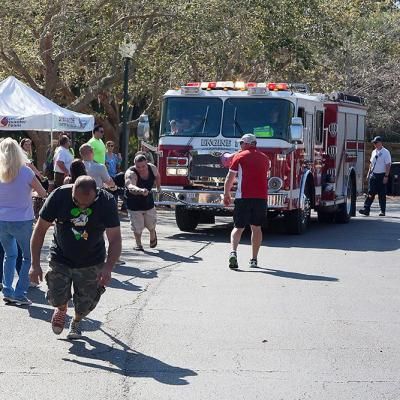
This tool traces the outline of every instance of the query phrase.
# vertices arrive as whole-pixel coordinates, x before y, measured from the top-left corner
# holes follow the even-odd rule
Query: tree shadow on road
[[[272,221],[268,228],[264,229],[263,246],[281,248],[310,248],[331,250],[366,251],[392,251],[400,249],[400,234],[399,223],[392,217],[383,218],[379,217],[362,217],[354,218],[347,224],[319,224],[316,218],[312,218],[308,229],[303,235],[286,235],[283,217]],[[220,243],[226,242],[228,246],[230,233],[232,226],[225,224],[198,229],[192,233],[181,232],[165,237],[175,241],[186,241]],[[241,244],[250,244],[250,232],[246,229],[242,237]]]
[[[164,238],[168,239],[182,241],[190,241],[198,243],[205,243],[210,242],[215,243],[224,242],[229,243],[230,237],[230,232],[232,228],[225,225],[221,226],[217,225],[215,226],[199,229],[194,232],[182,232],[171,235]],[[246,234],[242,237],[245,239]]]
[[[301,280],[318,281],[338,282],[340,280],[334,277],[317,275],[306,274],[289,271],[280,270],[269,268],[258,267],[254,267],[250,270],[243,270],[239,269],[234,271],[240,272],[255,273],[261,273],[265,274],[284,278]]]
[[[106,336],[112,340],[113,344],[109,345],[84,336],[81,340],[73,341],[69,353],[75,355],[83,360],[77,359],[63,358],[64,361],[91,368],[93,368],[130,377],[135,377],[152,378],[163,384],[174,385],[186,385],[190,383],[184,377],[195,376],[198,374],[192,370],[173,366],[134,350],[120,340],[116,338],[102,329],[100,329]],[[106,363],[109,365],[103,365],[95,361]],[[94,361],[87,361],[83,359],[85,359]]]

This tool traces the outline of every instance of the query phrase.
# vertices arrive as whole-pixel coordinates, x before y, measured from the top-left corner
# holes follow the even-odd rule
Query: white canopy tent
[[[53,102],[24,84],[14,77],[12,75],[0,83],[0,130],[5,130],[14,131],[25,130],[46,131],[50,132],[57,131],[63,131],[84,132],[93,130],[94,124],[94,117],[89,115],[76,112],[63,108]]]

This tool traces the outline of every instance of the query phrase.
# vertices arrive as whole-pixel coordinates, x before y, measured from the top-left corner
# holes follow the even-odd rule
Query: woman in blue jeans
[[[33,171],[26,164],[26,157],[17,142],[9,137],[0,141],[0,241],[5,253],[3,264],[3,298],[6,302],[21,305],[28,305],[32,303],[26,296],[29,285],[29,271],[31,262],[30,241],[34,216],[32,202],[32,189],[36,191],[39,197],[45,197],[46,193]],[[13,282],[16,268],[17,252],[17,242],[22,252],[22,262],[18,280],[14,289]]]
[[[0,290],[2,290],[2,285],[3,269],[4,255],[4,250],[0,242]],[[16,270],[18,274],[19,275],[22,263],[22,253],[20,248],[17,244],[17,250],[18,252],[16,262]]]

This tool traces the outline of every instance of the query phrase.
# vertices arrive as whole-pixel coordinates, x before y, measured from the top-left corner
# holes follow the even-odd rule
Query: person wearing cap
[[[358,210],[360,214],[367,216],[370,214],[370,208],[375,198],[375,195],[378,194],[379,203],[381,212],[380,212],[379,216],[385,216],[386,208],[386,187],[388,180],[391,164],[391,154],[382,144],[383,141],[381,136],[376,136],[372,141],[375,148],[372,152],[370,160],[370,164],[367,176],[368,184],[368,192],[363,209]]]
[[[240,140],[241,151],[235,154],[232,160],[224,185],[224,205],[228,207],[231,203],[231,197],[230,193],[235,180],[237,178],[237,188],[234,203],[235,206],[233,218],[234,222],[234,227],[231,233],[231,252],[229,256],[229,268],[234,269],[238,269],[237,253],[237,249],[243,232],[246,226],[250,225],[252,233],[251,237],[252,251],[252,257],[249,264],[250,267],[257,267],[257,258],[262,239],[262,233],[261,226],[267,214],[267,193],[268,173],[270,166],[270,160],[265,154],[257,150],[256,145],[257,145],[256,136],[252,134],[244,134]]]

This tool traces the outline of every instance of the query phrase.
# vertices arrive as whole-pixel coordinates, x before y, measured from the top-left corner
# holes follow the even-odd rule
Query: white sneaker
[[[21,297],[15,297],[14,299],[14,303],[18,305],[28,305],[28,306],[32,304],[32,301],[25,296]]]
[[[249,262],[249,267],[252,268],[256,268],[258,267],[257,263],[257,259],[251,259]]]
[[[73,319],[72,318],[70,325],[69,331],[67,335],[67,339],[73,340],[76,339],[80,339],[82,336],[82,332],[80,326],[80,321],[76,321]]]
[[[4,302],[8,304],[12,304],[16,303],[16,299],[14,297],[8,296],[4,296],[3,299]]]
[[[232,269],[238,269],[238,265],[237,256],[236,252],[232,251],[229,256],[229,268]]]

